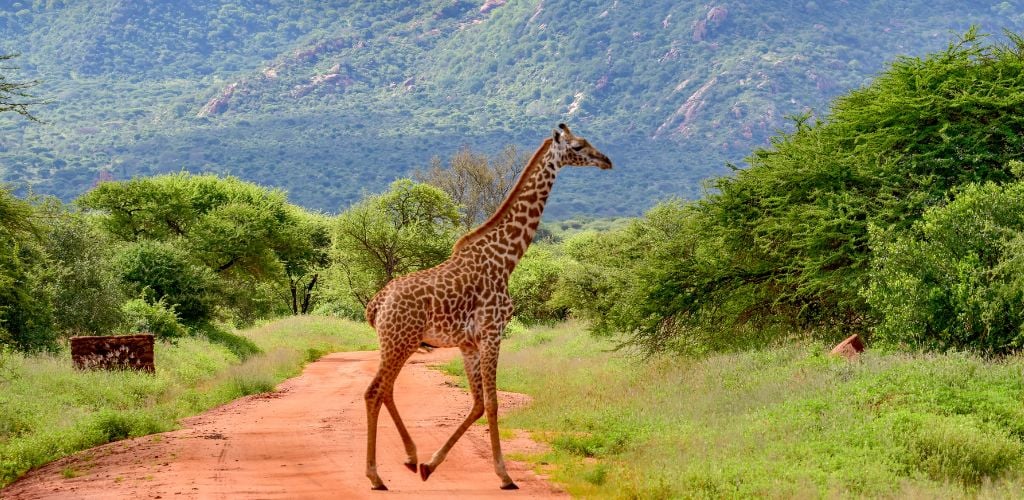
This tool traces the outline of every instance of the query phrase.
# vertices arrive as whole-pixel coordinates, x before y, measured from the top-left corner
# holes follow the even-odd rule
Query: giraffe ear
[[[561,141],[562,137],[562,133],[558,129],[554,129],[552,135],[554,143],[559,144]]]

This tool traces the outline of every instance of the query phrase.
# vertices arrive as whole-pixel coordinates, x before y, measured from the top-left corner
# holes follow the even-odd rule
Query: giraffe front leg
[[[399,414],[393,398],[393,391],[385,398],[384,402],[401,437],[407,455],[407,459],[404,465],[413,472],[417,472],[417,468],[418,458],[415,444],[412,439]]]
[[[483,390],[485,412],[488,422],[491,445],[495,471],[502,481],[501,489],[510,490],[519,488],[513,481],[507,472],[501,448],[498,425],[498,409],[496,383],[496,376],[500,343],[500,335],[480,346],[480,366]]]
[[[465,370],[474,402],[469,414],[441,448],[433,454],[429,463],[420,463],[419,470],[422,480],[426,481],[433,472],[444,460],[450,450],[472,424],[484,414],[484,405],[482,393],[482,382],[479,367],[479,352],[476,348],[466,347],[461,347]]]

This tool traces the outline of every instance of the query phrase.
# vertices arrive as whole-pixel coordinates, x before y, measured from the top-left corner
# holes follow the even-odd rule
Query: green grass
[[[332,351],[376,349],[376,337],[369,327],[348,321],[321,317],[291,317],[240,332],[208,331],[199,336],[177,340],[176,344],[157,343],[155,355],[157,371],[155,375],[132,372],[79,371],[72,368],[68,353],[27,356],[10,352],[0,353],[0,487],[8,484],[28,470],[63,456],[106,442],[174,429],[178,419],[195,414],[245,395],[270,391],[283,379],[298,374],[304,364]],[[65,470],[65,476],[77,474],[75,470]]]
[[[711,355],[703,358],[668,357],[646,362],[610,350],[613,346],[591,337],[575,324],[527,330],[508,339],[502,347],[499,387],[533,396],[533,404],[502,419],[504,427],[528,429],[535,438],[550,444],[551,452],[525,458],[577,496],[606,498],[773,497],[1022,497],[1024,492],[1024,363],[1021,356],[993,362],[965,354],[937,355],[884,354],[870,351],[854,363],[826,356],[826,346],[799,341],[747,352]],[[450,373],[461,373],[461,360],[443,367]]]

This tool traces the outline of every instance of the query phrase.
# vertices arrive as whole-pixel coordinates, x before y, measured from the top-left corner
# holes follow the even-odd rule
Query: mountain
[[[291,201],[331,213],[439,156],[445,159],[463,146],[492,153],[511,142],[530,153],[561,120],[609,154],[617,167],[610,172],[572,171],[563,173],[548,213],[555,218],[576,215],[634,215],[667,196],[698,196],[703,178],[727,173],[726,162],[738,162],[787,124],[788,114],[826,115],[830,98],[868,82],[890,60],[901,55],[917,56],[944,48],[974,23],[997,40],[1005,30],[1024,32],[1024,1],[919,1],[840,0],[712,2],[655,0],[636,4],[614,0],[553,1],[549,0],[308,1],[272,0],[39,0],[0,3],[0,52],[21,54],[8,78],[42,80],[33,93],[52,102],[35,110],[43,125],[0,115],[0,179],[22,190],[73,198],[100,180],[183,170],[224,173],[288,190]]]

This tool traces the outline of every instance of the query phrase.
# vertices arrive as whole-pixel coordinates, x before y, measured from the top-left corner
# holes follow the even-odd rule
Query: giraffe
[[[544,140],[499,208],[489,219],[457,241],[449,258],[438,266],[393,279],[367,303],[366,318],[378,335],[380,347],[380,366],[365,394],[368,427],[366,474],[375,490],[388,490],[376,470],[376,441],[378,416],[382,404],[387,408],[402,439],[407,457],[405,466],[426,481],[470,425],[486,413],[495,472],[501,480],[501,489],[518,489],[506,470],[498,434],[496,375],[501,337],[514,309],[507,288],[509,276],[533,239],[557,173],[562,166],[596,166],[602,169],[612,169],[611,161],[583,138],[575,136],[565,124],[559,124],[550,138]],[[467,417],[428,462],[418,463],[416,447],[401,419],[393,398],[394,382],[405,362],[422,345],[460,348],[474,403]]]

